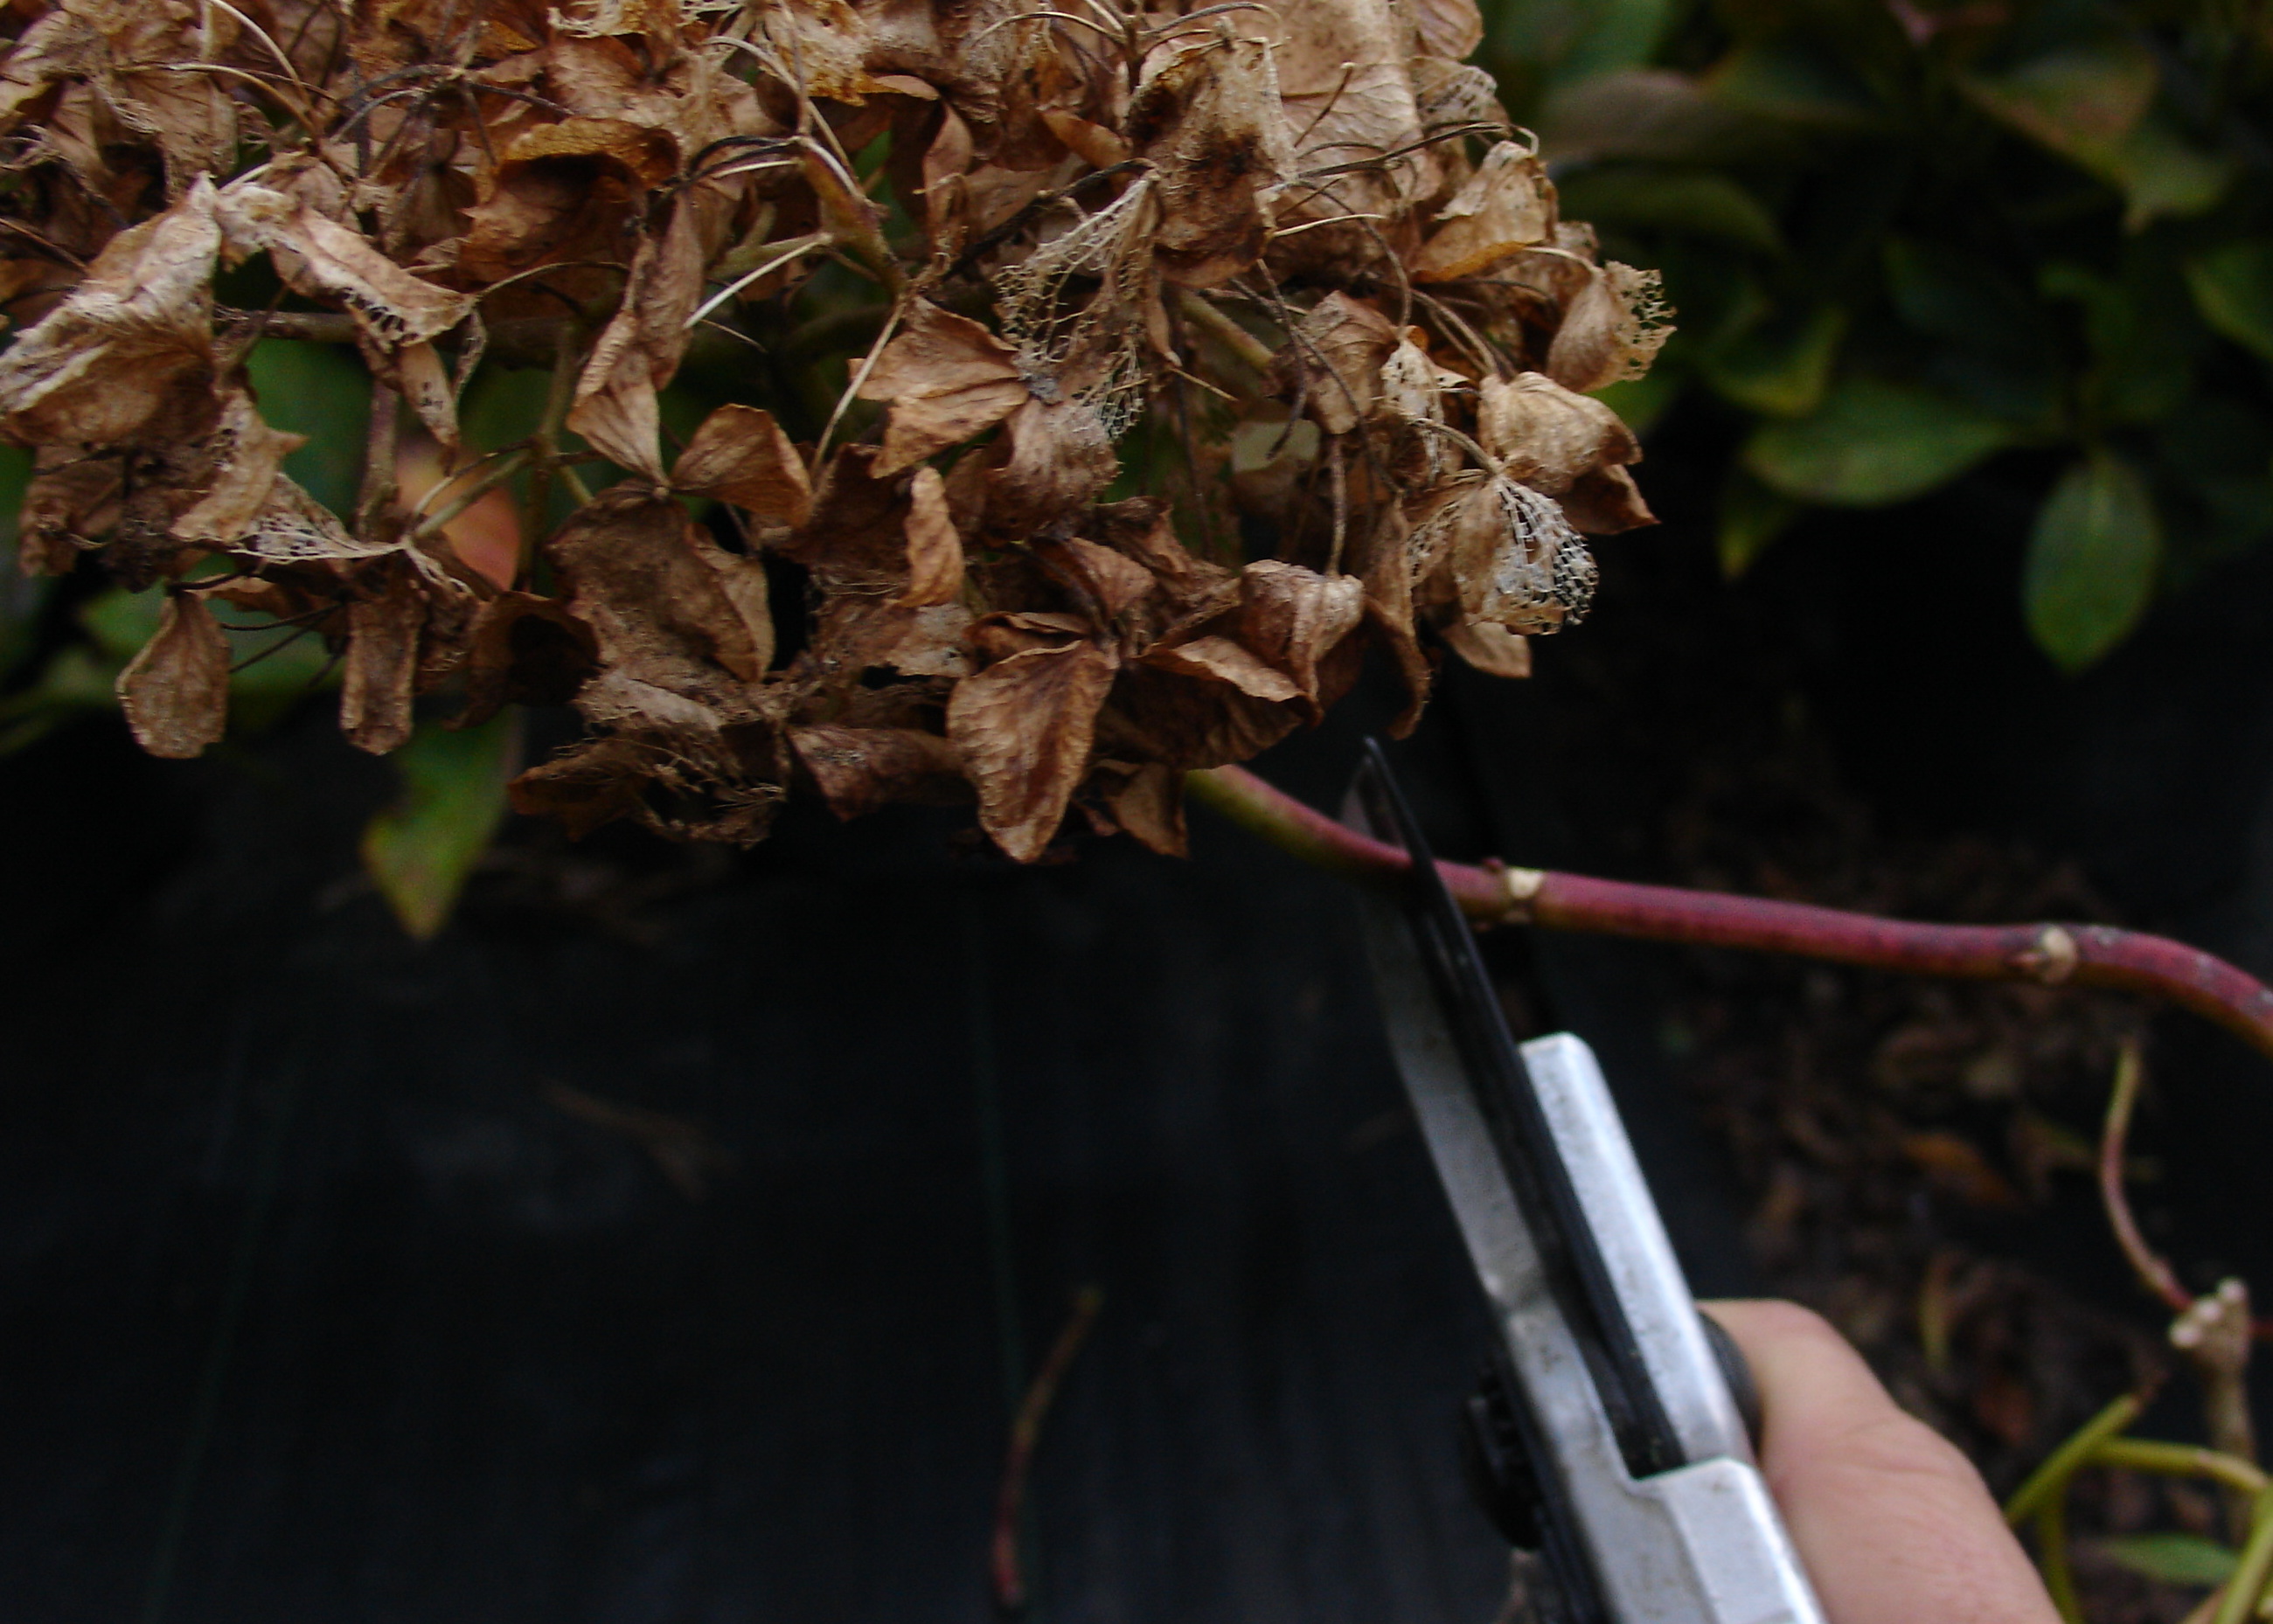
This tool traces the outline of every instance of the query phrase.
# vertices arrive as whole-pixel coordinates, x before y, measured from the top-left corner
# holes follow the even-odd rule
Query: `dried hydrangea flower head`
[[[1629,474],[1635,439],[1588,392],[1645,369],[1668,328],[1654,276],[1601,259],[1467,55],[1482,35],[1474,0],[1230,0],[1177,12],[1016,0],[932,5],[872,0],[54,0],[12,12],[0,99],[12,176],[1,273],[26,327],[0,361],[0,434],[37,453],[21,527],[26,567],[64,572],[91,552],[117,581],[169,593],[155,637],[120,678],[128,722],[149,750],[192,756],[221,734],[230,656],[212,600],[324,636],[341,654],[342,727],[367,751],[401,745],[420,694],[459,695],[469,720],[515,702],[574,704],[584,737],[515,782],[515,802],[581,831],[621,816],[680,836],[754,841],[785,796],[815,792],[844,816],[894,800],[966,797],[1004,852],[1035,857],[1073,810],[1164,850],[1182,848],[1182,773],[1247,757],[1324,713],[1379,647],[1404,677],[1417,716],[1442,647],[1503,675],[1528,669],[1526,641],[1583,617],[1595,577],[1582,540],[1650,521]],[[350,344],[370,373],[375,408],[362,501],[334,513],[282,471],[300,439],[267,423],[246,371],[253,345],[272,335]],[[511,444],[470,443],[460,406],[484,366],[552,370],[542,424]],[[746,386],[679,439],[664,432],[664,398],[701,344],[760,346]],[[518,561],[477,567],[454,528],[476,498],[508,484],[523,498]],[[407,434],[455,472],[413,501],[394,489]],[[214,288],[252,261],[274,281],[268,309],[229,308]],[[868,311],[811,309],[817,277],[867,288]]]

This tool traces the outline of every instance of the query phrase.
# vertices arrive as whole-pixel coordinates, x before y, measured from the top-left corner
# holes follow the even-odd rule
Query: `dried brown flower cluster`
[[[38,454],[20,534],[26,567],[65,572],[89,550],[124,584],[169,586],[160,630],[120,681],[135,734],[159,754],[194,755],[224,729],[229,655],[211,601],[318,631],[341,651],[341,725],[368,751],[403,742],[416,694],[454,686],[475,720],[511,701],[574,702],[588,737],[515,782],[516,803],[584,829],[624,815],[680,834],[750,841],[800,782],[846,816],[890,800],[975,794],[983,827],[1014,857],[1039,854],[1074,806],[1161,849],[1181,846],[1181,770],[1247,758],[1332,704],[1373,646],[1392,655],[1419,710],[1433,670],[1425,633],[1490,671],[1520,672],[1526,643],[1585,612],[1594,569],[1580,537],[1645,524],[1632,435],[1587,392],[1644,369],[1666,330],[1652,276],[1600,259],[1467,55],[1482,32],[1474,0],[1232,0],[1174,15],[1081,0],[21,0],[0,75],[0,292],[25,327],[0,361],[0,434]],[[698,336],[789,305],[820,266],[846,266],[874,285],[876,319],[840,349],[829,412],[726,403],[667,455],[658,402]],[[369,467],[357,513],[334,513],[280,470],[299,439],[265,423],[244,364],[256,341],[281,335],[354,343],[375,385]],[[581,502],[500,580],[451,545],[449,522],[507,478]],[[458,402],[484,360],[555,369],[544,426],[512,446],[463,445]],[[414,503],[394,490],[400,421],[452,458],[455,480]],[[265,311],[226,306],[214,281],[262,256],[281,288]],[[588,498],[577,470],[605,462],[623,476]]]

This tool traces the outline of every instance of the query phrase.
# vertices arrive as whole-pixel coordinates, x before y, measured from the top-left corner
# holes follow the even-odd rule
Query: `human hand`
[[[1774,1301],[1724,1301],[1703,1306],[1736,1341],[1751,1366],[1762,1401],[1761,1470],[1831,1624],[2059,1624],[2049,1596],[1974,1467],[1950,1442],[1898,1408],[1857,1353],[1820,1317],[1793,1304]]]

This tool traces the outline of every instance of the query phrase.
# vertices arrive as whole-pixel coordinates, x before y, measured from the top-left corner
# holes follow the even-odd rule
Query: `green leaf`
[[[2037,517],[2025,565],[2022,595],[2029,630],[2040,648],[2066,672],[2079,672],[2109,652],[2135,626],[2151,598],[2162,544],[2161,526],[2145,481],[2128,462],[2103,450],[2070,468],[2054,488]]]
[[[1624,166],[1582,169],[1557,182],[1564,214],[1603,227],[1664,230],[1729,242],[1771,254],[1782,252],[1782,236],[1774,216],[1754,196],[1728,176],[1713,171],[1657,167]]]
[[[2089,167],[2100,166],[2147,116],[2160,78],[2154,57],[2142,40],[2112,34],[2053,49],[2001,74],[1965,74],[1958,81],[1967,95],[1992,116],[2050,149]]]
[[[256,344],[246,363],[263,419],[274,428],[307,436],[307,443],[285,458],[284,471],[335,513],[352,516],[359,494],[370,413],[371,387],[368,375],[349,352],[334,345],[271,339]]]
[[[2119,144],[2108,156],[2104,173],[2123,194],[2127,203],[2125,230],[2136,233],[2158,216],[2188,217],[2207,212],[2219,202],[2239,171],[2237,163],[2229,154],[2205,151],[2188,141],[2160,111],[2152,114]]]
[[[2187,281],[2194,303],[2204,320],[2217,332],[2264,358],[2273,361],[2273,239],[2255,238],[2225,243],[2191,260],[2186,267]]]
[[[2008,423],[1915,385],[1860,377],[1844,379],[1829,391],[1818,411],[1807,417],[1767,424],[1755,433],[1743,452],[1744,466],[1769,487],[1797,500],[1833,505],[1879,505],[1923,496],[2014,441],[2015,430]]]
[[[519,753],[517,717],[506,713],[476,728],[456,731],[422,722],[409,741],[392,756],[402,781],[402,795],[395,805],[374,816],[365,830],[360,846],[365,867],[406,932],[419,941],[439,932],[506,812],[506,782],[513,775]]]
[[[1488,9],[1488,54],[1534,69],[1548,84],[1569,85],[1639,65],[1649,59],[1670,22],[1674,9],[1671,0],[1506,0]]]
[[[1968,96],[1992,116],[2117,188],[2125,196],[2127,230],[2137,231],[2157,216],[2197,214],[2213,206],[2234,178],[2236,165],[2227,154],[2204,151],[2186,138],[2168,116],[2153,109],[2160,72],[2145,41],[2127,34],[2109,34],[2045,53],[2007,73],[1962,75],[1958,83]]]
[[[2171,1532],[2112,1538],[2094,1542],[2097,1552],[2124,1568],[2159,1583],[2182,1585],[2209,1586],[2222,1583],[2231,1577],[2239,1560],[2236,1553],[2225,1545],[2197,1535]]]
[[[1718,556],[1723,576],[1732,580],[1743,574],[1756,558],[1804,511],[1802,505],[1759,483],[1739,469],[1734,470],[1723,489],[1718,513]]]
[[[1868,86],[1840,63],[1810,48],[1806,42],[1788,34],[1737,47],[1706,73],[1703,83],[1716,101],[1751,114],[1840,132],[1869,129],[1884,122],[1884,110]]]
[[[2209,341],[2209,333],[2197,318],[2176,264],[2160,239],[2135,239],[2126,244],[2120,275],[2111,278],[2067,262],[2051,262],[2039,270],[2039,287],[2048,296],[2073,300],[2081,306],[2094,363],[2083,381],[2083,400],[2088,414],[2105,423],[2151,423],[2177,408],[2194,391],[2195,369]]]
[[[1593,397],[1610,408],[1638,438],[1645,438],[1679,394],[1684,380],[1680,373],[1662,360],[1640,378],[1617,381],[1593,392]]]
[[[1711,387],[1733,403],[1770,416],[1801,417],[1816,410],[1824,400],[1841,341],[1848,328],[1847,312],[1836,306],[1821,306],[1796,319],[1771,320],[1711,350],[1700,367]]]

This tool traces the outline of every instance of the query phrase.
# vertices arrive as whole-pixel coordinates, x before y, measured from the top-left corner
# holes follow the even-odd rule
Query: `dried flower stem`
[[[1076,1294],[1070,1317],[1027,1392],[1013,1424],[997,1505],[990,1564],[996,1604],[1005,1613],[1023,1610],[1028,1598],[1020,1558],[1018,1535],[1027,1479],[1039,1431],[1065,1375],[1091,1329],[1103,1303],[1100,1289],[1089,1284]]]

